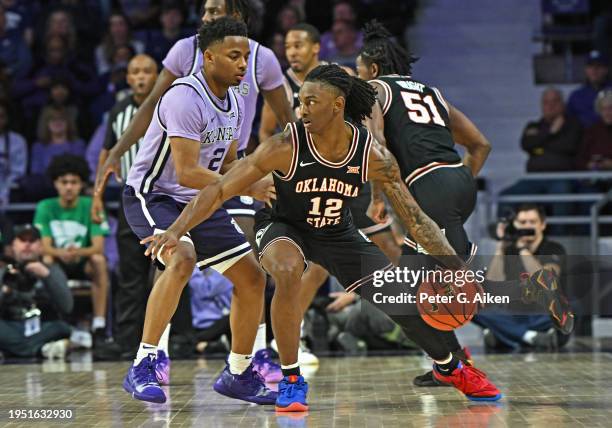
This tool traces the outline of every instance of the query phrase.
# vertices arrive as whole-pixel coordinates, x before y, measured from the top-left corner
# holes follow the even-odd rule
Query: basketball
[[[434,282],[423,282],[419,287],[416,301],[419,312],[424,321],[433,328],[444,331],[450,331],[462,326],[468,322],[473,318],[477,311],[479,303],[476,296],[482,294],[482,289],[478,283],[465,281],[462,287],[454,283],[441,281]],[[447,271],[443,273],[443,277],[451,271]]]

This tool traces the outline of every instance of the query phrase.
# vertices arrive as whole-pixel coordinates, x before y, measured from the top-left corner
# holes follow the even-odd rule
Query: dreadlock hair
[[[290,28],[289,31],[303,31],[307,33],[308,37],[312,43],[320,43],[320,33],[318,29],[312,25],[307,23],[298,23]]]
[[[327,65],[320,65],[309,72],[304,81],[318,82],[331,87],[345,97],[345,116],[350,120],[356,124],[360,124],[366,117],[370,117],[371,111],[376,99],[376,90],[367,82],[356,77],[350,76],[346,71],[336,64],[331,64]]]
[[[412,75],[411,65],[418,60],[398,44],[392,40],[392,36],[384,26],[376,20],[372,20],[365,25],[364,34],[364,44],[360,52],[361,58],[366,64],[370,65],[374,63],[378,65],[380,75],[396,74],[403,75]]]
[[[198,41],[200,49],[203,53],[212,43],[223,41],[224,38],[228,36],[238,36],[247,37],[247,29],[246,24],[232,17],[226,16],[213,20],[213,21],[200,26],[198,33]]]
[[[225,0],[226,15],[232,17],[236,14],[239,14],[242,21],[250,27],[252,21],[258,19],[257,15],[261,14],[259,10],[262,7],[254,0]],[[200,15],[203,16],[205,12],[205,8],[206,0],[202,0],[201,13]]]
[[[54,181],[63,176],[69,174],[73,174],[79,176],[83,182],[87,182],[90,174],[90,170],[86,160],[79,156],[68,154],[57,156],[55,156],[52,160],[46,171],[48,176]]]

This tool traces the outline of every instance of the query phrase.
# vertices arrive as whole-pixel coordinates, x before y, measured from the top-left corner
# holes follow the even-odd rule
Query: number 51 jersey
[[[286,175],[275,171],[274,176],[277,198],[272,211],[272,219],[285,222],[301,230],[318,234],[343,233],[354,227],[347,201],[358,196],[367,178],[369,152],[372,142],[372,136],[366,128],[345,122],[354,131],[350,147],[345,158],[338,162],[331,162],[318,153],[311,135],[305,128],[301,120],[287,125],[291,132],[293,148],[291,165]]]
[[[412,180],[436,167],[461,166],[461,159],[454,147],[454,143],[449,126],[449,108],[439,90],[412,79],[410,76],[386,75],[371,81],[380,85],[383,89],[387,100],[382,107],[384,119],[385,138],[389,149],[397,159],[403,179],[409,184]]]

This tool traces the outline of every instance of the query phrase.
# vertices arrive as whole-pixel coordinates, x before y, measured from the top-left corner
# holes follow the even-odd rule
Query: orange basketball
[[[444,331],[450,331],[463,325],[470,321],[476,313],[479,305],[479,299],[475,296],[479,295],[482,296],[482,289],[478,283],[474,282],[466,282],[461,286],[447,282],[423,282],[419,287],[416,300],[418,311],[425,322],[434,328]]]

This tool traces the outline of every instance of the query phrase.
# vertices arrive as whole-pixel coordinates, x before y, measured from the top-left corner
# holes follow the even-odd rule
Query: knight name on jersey
[[[409,90],[420,92],[422,93],[425,87],[425,85],[417,82],[409,81],[397,81],[396,83],[404,89]]]
[[[295,186],[295,192],[298,193],[321,192],[335,192],[346,197],[356,197],[359,193],[360,188],[337,179],[331,178],[323,178],[319,183],[319,178],[312,178],[303,180],[297,182]]]
[[[201,137],[201,144],[205,145],[214,143],[217,141],[229,141],[234,140],[234,136],[235,128],[230,126],[231,127],[221,127],[205,132]]]

